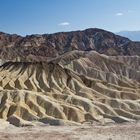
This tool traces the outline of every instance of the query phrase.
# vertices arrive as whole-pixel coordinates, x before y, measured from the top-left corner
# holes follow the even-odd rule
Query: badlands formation
[[[76,125],[88,122],[92,123],[97,122],[104,124],[110,122],[116,122],[118,123],[135,121],[140,119],[140,60],[138,42],[136,43],[122,37],[129,45],[121,41],[122,45],[118,50],[116,45],[111,49],[107,47],[107,43],[111,40],[106,39],[106,42],[102,43],[104,36],[100,34],[101,35],[96,38],[94,32],[94,36],[95,45],[90,44],[90,49],[84,50],[79,48],[76,50],[74,49],[63,52],[66,48],[63,51],[59,48],[55,48],[55,50],[57,57],[50,54],[52,56],[41,54],[38,56],[34,53],[31,52],[25,59],[25,51],[30,52],[30,50],[26,45],[26,49],[18,54],[14,53],[15,48],[11,47],[13,43],[12,41],[10,48],[2,48],[1,52],[0,81],[0,118],[16,126],[24,126],[33,125],[37,122],[53,125],[62,125],[66,124],[71,125],[76,124]],[[98,39],[102,48],[99,49],[96,42],[95,39]],[[16,36],[14,42],[16,39],[21,41],[26,40]],[[5,38],[5,46],[10,43]],[[33,46],[32,49],[37,49],[38,46]],[[81,34],[77,37],[81,38],[84,33]],[[130,48],[132,44],[134,44],[134,48]],[[129,52],[133,49],[133,55]],[[97,50],[91,48],[93,47],[98,48]],[[91,34],[89,30],[85,32]],[[12,56],[16,54],[16,59]],[[7,55],[9,59],[4,59]],[[60,41],[61,46],[64,43]],[[102,49],[103,54],[101,54],[101,49]],[[1,47],[3,43],[1,40]],[[56,38],[57,34],[53,37]],[[63,39],[62,35],[59,36]],[[7,52],[3,50],[9,50]],[[9,51],[11,51],[11,57]]]

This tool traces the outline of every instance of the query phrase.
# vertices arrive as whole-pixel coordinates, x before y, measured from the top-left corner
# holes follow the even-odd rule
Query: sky
[[[10,33],[15,33],[20,35],[39,34],[59,32],[65,31],[82,30],[88,28],[99,28],[114,32],[118,32],[123,30],[127,30],[131,31],[136,30],[140,30],[140,0],[0,0],[0,31]]]

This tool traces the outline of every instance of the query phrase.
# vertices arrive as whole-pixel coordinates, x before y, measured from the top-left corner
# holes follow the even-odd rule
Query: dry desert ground
[[[137,123],[133,123],[113,124],[109,124],[104,126],[102,125],[86,124],[78,126],[51,126],[47,125],[31,127],[16,127],[11,125],[11,126],[5,124],[5,128],[3,125],[0,129],[0,140],[140,140],[140,123],[138,122]]]

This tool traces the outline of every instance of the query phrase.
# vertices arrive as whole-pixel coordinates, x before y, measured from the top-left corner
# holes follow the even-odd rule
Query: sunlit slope
[[[4,64],[0,67],[0,118],[8,121],[13,124],[18,126],[27,124],[31,122],[36,121],[53,124],[73,123],[75,122],[82,123],[86,121],[98,121],[104,123],[108,121],[122,122],[127,121],[131,121],[140,119],[140,77],[139,70],[133,63],[133,67],[129,64],[125,63],[125,59],[118,60],[117,58],[100,55],[94,52],[80,52],[74,51],[50,62],[32,62],[8,62]]]

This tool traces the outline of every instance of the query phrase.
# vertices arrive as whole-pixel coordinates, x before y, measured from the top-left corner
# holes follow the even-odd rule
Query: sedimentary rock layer
[[[86,52],[75,51],[63,55],[57,59],[53,59],[48,62],[7,62],[1,65],[0,70],[0,118],[5,120],[17,126],[28,125],[34,121],[38,121],[43,123],[58,124],[56,125],[68,123],[68,124],[81,123],[88,121],[92,122],[95,121],[105,123],[109,121],[114,122],[119,122],[139,120],[140,118],[140,71],[139,64],[140,60],[139,56],[133,57],[128,56],[126,61],[126,57],[114,57],[102,55],[94,51]]]

